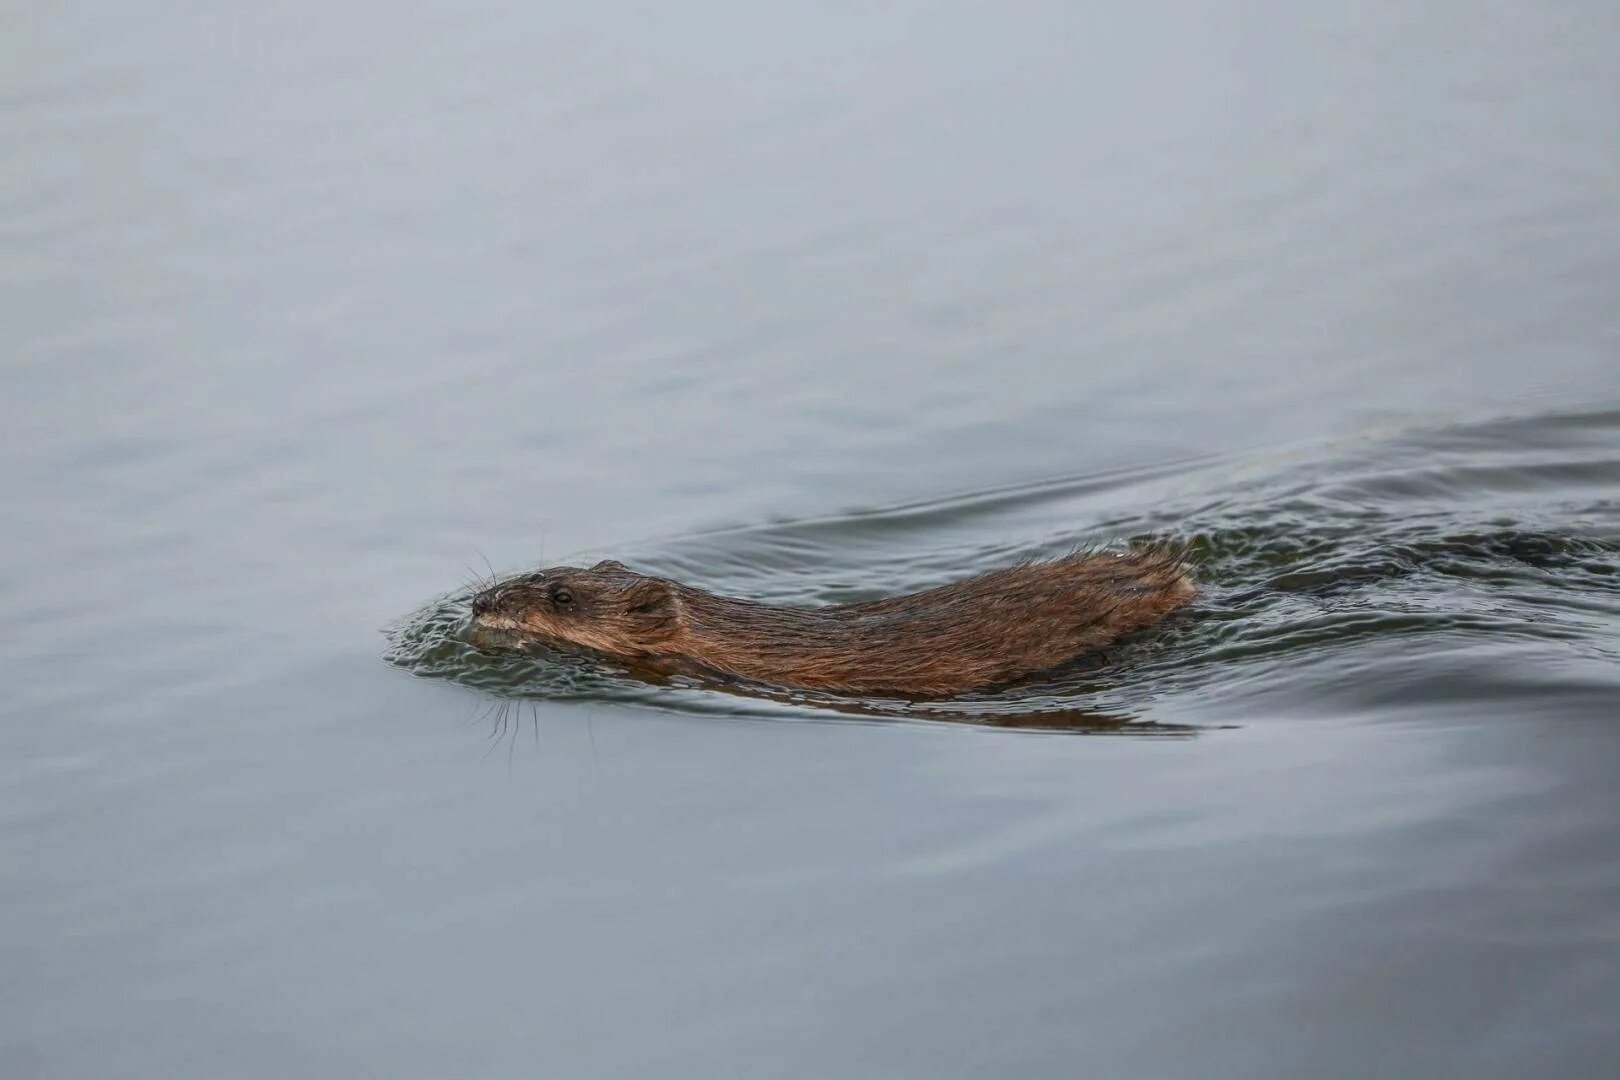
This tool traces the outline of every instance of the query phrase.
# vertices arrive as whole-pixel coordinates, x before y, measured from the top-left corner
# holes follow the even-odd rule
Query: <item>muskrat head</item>
[[[482,628],[528,635],[550,642],[576,645],[623,657],[654,653],[678,631],[680,601],[671,582],[638,574],[613,561],[603,561],[590,568],[556,567],[506,580],[478,593],[472,600],[473,619]]]

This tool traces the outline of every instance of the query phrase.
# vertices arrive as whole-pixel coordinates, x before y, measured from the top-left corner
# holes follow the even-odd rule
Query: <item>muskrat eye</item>
[[[552,599],[556,604],[563,605],[572,603],[573,597],[571,591],[565,588],[559,588],[552,593]]]

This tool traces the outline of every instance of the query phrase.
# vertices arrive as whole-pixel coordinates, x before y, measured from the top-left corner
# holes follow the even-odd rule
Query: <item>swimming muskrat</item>
[[[617,659],[674,662],[773,685],[858,693],[891,692],[916,696],[944,696],[1001,684],[1047,670],[1152,623],[1192,599],[1196,591],[1180,560],[1160,550],[1122,553],[1078,553],[1048,561],[1027,562],[927,590],[876,601],[817,607],[784,606],[719,596],[666,579],[639,574],[610,559],[588,568],[558,567],[513,578],[480,591],[473,599],[474,620],[481,628],[591,649]]]

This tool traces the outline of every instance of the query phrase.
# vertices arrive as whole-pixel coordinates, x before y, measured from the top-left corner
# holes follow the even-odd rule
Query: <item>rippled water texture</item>
[[[1076,478],[820,520],[724,530],[625,548],[638,567],[722,592],[808,606],[864,600],[935,586],[1030,554],[1049,556],[1122,537],[1152,545],[1172,528],[1202,591],[1194,610],[1051,676],[945,703],[913,703],[719,686],[699,679],[651,677],[652,687],[638,688],[625,676],[650,676],[600,661],[483,641],[470,625],[470,600],[484,576],[390,628],[389,659],[420,675],[450,679],[508,700],[618,700],[702,714],[760,715],[759,698],[797,704],[793,714],[814,718],[829,710],[851,715],[1134,734],[1199,731],[1197,723],[1151,721],[1160,696],[1198,702],[1196,714],[1215,724],[1281,706],[1293,715],[1461,709],[1500,699],[1560,699],[1560,708],[1606,717],[1615,704],[1615,615],[1620,612],[1620,477],[1620,412],[1492,422],[1233,461],[1194,461],[1138,474]],[[996,531],[1040,538],[1043,521],[1098,521],[1010,551]],[[497,733],[515,735],[525,710],[491,705]],[[1242,466],[1241,485],[1219,479],[1233,464]]]
[[[1612,5],[870,5],[218,4],[14,4],[0,76],[0,342],[0,1076],[1609,1077],[1620,1075],[1620,170],[1620,18]],[[807,605],[880,597],[1073,546],[1183,544],[1203,594],[1165,624],[1030,684],[933,703],[713,687],[577,657],[472,649],[464,632],[469,584],[488,574],[607,557],[729,594]]]

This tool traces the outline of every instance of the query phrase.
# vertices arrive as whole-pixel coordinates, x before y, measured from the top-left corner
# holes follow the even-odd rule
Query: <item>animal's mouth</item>
[[[522,629],[521,625],[511,616],[496,612],[484,612],[474,615],[474,622],[483,629],[507,631],[517,631]]]
[[[467,637],[475,647],[500,651],[525,648],[533,637],[511,616],[490,612],[475,614],[469,622]]]

